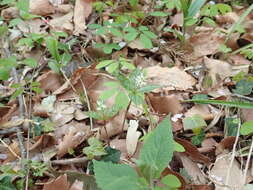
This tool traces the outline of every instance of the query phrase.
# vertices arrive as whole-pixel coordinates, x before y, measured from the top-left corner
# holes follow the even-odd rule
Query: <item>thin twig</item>
[[[14,152],[16,151],[13,151],[11,147],[7,144],[0,138],[0,142],[7,148],[8,148],[8,149],[13,155],[19,159],[21,159],[21,157]]]
[[[64,159],[62,160],[55,160],[51,161],[51,164],[58,165],[67,165],[72,164],[85,163],[90,160],[86,157],[81,157],[79,158]]]
[[[125,113],[123,122],[121,132],[123,133],[124,132],[124,128],[127,115],[128,112],[130,108],[132,102],[131,99],[128,105]]]
[[[91,111],[91,108],[89,99],[86,88],[82,80],[83,79],[80,79],[84,93],[85,97],[87,102],[85,103],[87,103],[88,111]],[[90,122],[90,127],[92,131],[93,129],[93,121],[91,116],[89,116]]]
[[[253,141],[252,139],[250,149],[248,155],[245,168],[244,171],[243,181],[243,185],[247,184],[246,183],[247,177],[247,172],[249,167],[251,156],[251,154],[253,150]]]
[[[236,147],[238,143],[239,139],[241,124],[239,121],[237,133],[234,145],[233,144],[233,149],[231,159],[228,170],[227,171],[226,179],[225,184],[227,186],[229,181],[231,170],[231,169],[233,165],[236,153]],[[227,187],[223,188],[226,190],[227,190]]]

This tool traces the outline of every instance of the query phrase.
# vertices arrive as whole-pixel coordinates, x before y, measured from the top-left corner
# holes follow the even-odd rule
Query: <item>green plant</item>
[[[140,39],[140,41],[143,45],[145,49],[146,48],[149,49],[153,47],[152,40],[153,39],[157,37],[154,33],[150,31],[148,27],[142,25],[135,28],[131,26],[126,26],[126,23],[118,23],[111,21],[105,21],[103,25],[95,24],[93,24],[89,25],[89,28],[95,30],[95,34],[101,36],[110,34],[112,36],[118,38],[120,38],[125,41],[118,43],[108,43],[104,44],[98,43],[95,44],[95,47],[100,48],[102,48],[105,53],[110,54],[115,48],[115,50],[119,50],[123,47],[124,47],[126,43],[129,43],[137,39]],[[128,17],[124,17],[124,19],[128,20],[130,18]]]
[[[156,190],[177,189],[182,185],[175,175],[168,175],[164,177],[161,177],[161,173],[167,166],[171,160],[175,149],[175,143],[173,139],[172,128],[171,124],[168,118],[165,118],[157,127],[157,128],[148,135],[141,150],[139,159],[136,162],[137,166],[136,170],[127,165],[123,164],[119,164],[107,163],[100,161],[93,161],[94,164],[95,178],[98,185],[102,190],[116,190],[120,189],[125,190],[148,190],[146,189]],[[160,179],[161,184],[159,187],[156,182],[157,179]]]
[[[88,141],[89,146],[84,148],[83,151],[87,156],[90,159],[92,159],[96,156],[100,156],[105,155],[107,154],[103,146],[103,145],[97,138],[93,137],[91,138],[89,138]]]

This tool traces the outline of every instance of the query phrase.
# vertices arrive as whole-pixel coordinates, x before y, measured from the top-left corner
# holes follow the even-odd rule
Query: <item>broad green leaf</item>
[[[196,18],[188,18],[190,19],[186,19],[185,24],[187,26],[191,26],[197,23],[198,21],[198,19]]]
[[[105,162],[93,160],[96,183],[97,183],[102,190],[139,190],[138,177],[138,176],[134,169],[127,165],[119,164],[114,164],[110,162]]]
[[[157,35],[150,31],[143,31],[143,34],[152,39],[155,38],[157,38]]]
[[[237,134],[238,127],[240,123],[241,122],[239,118],[227,117],[229,118],[225,118],[225,124],[227,128],[227,132],[226,136],[236,136]]]
[[[100,97],[101,100],[106,100],[112,97],[117,91],[117,89],[108,89],[110,90],[106,90],[101,93],[99,97]]]
[[[247,122],[243,123],[240,129],[241,136],[242,135],[248,135],[252,133],[253,133],[253,120],[249,121],[245,121]]]
[[[101,157],[101,161],[108,162],[116,163],[119,162],[121,153],[119,150],[109,147],[106,147],[105,150],[107,154],[102,156]]]
[[[37,61],[35,59],[31,58],[26,58],[26,59],[22,61],[22,63],[30,67],[35,68],[37,65]]]
[[[192,2],[189,8],[187,17],[193,17],[200,11],[201,7],[205,4],[206,0],[196,0]]]
[[[121,37],[124,35],[121,33],[122,32],[115,28],[111,28],[109,29],[112,34],[117,37]]]
[[[253,86],[253,82],[248,81],[245,79],[242,80],[236,83],[236,88],[232,90],[234,91],[232,92],[242,95],[247,95],[251,94]]]
[[[149,28],[145,26],[141,26],[140,25],[139,30],[143,32],[144,31],[148,31],[149,29]]]
[[[179,179],[175,176],[175,175],[169,174],[167,175],[161,179],[161,182],[166,185],[172,188],[177,188],[181,187],[181,183]]]
[[[187,100],[183,102],[194,102],[200,104],[211,104],[224,106],[233,107],[242,108],[253,109],[253,104],[251,103],[235,101],[231,101],[215,100],[209,100],[197,99],[193,99],[191,100]]]
[[[0,36],[2,36],[7,33],[8,29],[8,27],[4,25],[5,26],[0,26]]]
[[[217,5],[216,3],[216,6],[221,13],[223,15],[228,12],[231,12],[232,10],[232,8],[227,4],[222,3],[218,3]]]
[[[119,105],[123,108],[127,108],[128,105],[130,100],[129,99],[129,98],[125,92],[120,91],[115,98],[115,104]]]
[[[22,22],[22,19],[18,18],[14,18],[16,19],[12,19],[9,24],[9,27],[12,27],[17,25]]]
[[[150,38],[143,34],[140,35],[140,40],[144,47],[144,48],[151,49],[153,47],[152,42],[150,39]]]
[[[115,88],[119,86],[119,83],[117,82],[105,82],[104,85],[108,87]]]
[[[57,64],[56,60],[50,60],[48,63],[49,68],[56,73],[60,73],[60,67],[58,63]]]
[[[169,15],[169,13],[164,12],[160,11],[157,11],[150,13],[151,16],[164,17]]]
[[[159,177],[160,174],[164,168],[168,165],[172,158],[174,150],[175,150],[175,144],[173,139],[172,128],[170,121],[167,117],[157,126],[157,128],[152,131],[148,137],[144,142],[143,148],[141,150],[139,160],[140,165],[142,169],[142,173],[153,178],[155,177]],[[146,171],[144,171],[148,166],[149,170],[145,172],[150,172],[148,173],[143,173]]]
[[[21,87],[21,88],[16,89],[16,90],[12,95],[10,99],[13,100],[15,99],[24,92],[24,88]]]
[[[60,62],[60,55],[58,51],[58,40],[53,37],[47,37],[46,40],[46,46],[53,58],[58,62]]]
[[[98,29],[102,27],[101,25],[97,24],[90,24],[89,23],[88,28],[93,29]]]
[[[203,23],[204,21],[205,23],[210,25],[211,26],[215,27],[216,26],[216,22],[212,19],[207,17],[204,17],[203,19]]]
[[[130,70],[134,70],[136,68],[133,64],[126,61],[120,61],[120,64],[126,68]]]
[[[72,57],[69,53],[64,53],[61,57],[61,62],[63,66],[65,66],[71,61]]]
[[[187,118],[183,119],[183,125],[185,130],[192,129],[190,130],[200,129],[205,126],[207,126],[207,125],[204,119],[199,115],[195,115],[191,117],[185,117]]]
[[[134,32],[130,32],[124,35],[124,39],[128,40],[126,41],[131,41],[135,40],[139,33],[136,31]]]

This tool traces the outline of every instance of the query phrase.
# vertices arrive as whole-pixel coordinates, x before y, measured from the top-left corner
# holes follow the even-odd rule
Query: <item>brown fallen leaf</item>
[[[63,175],[62,175],[57,178],[56,179],[49,182],[45,184],[44,185],[43,190],[69,190],[70,184],[67,180],[67,175],[65,174]]]
[[[214,31],[210,31],[212,32],[202,32],[194,35],[190,37],[190,42],[194,50],[194,57],[202,57],[207,55],[211,55],[217,53],[219,49],[220,45],[222,45],[223,44],[225,40],[225,36],[216,34]]]
[[[201,154],[196,147],[197,146],[195,146],[189,141],[179,138],[174,138],[176,142],[182,145],[185,149],[184,155],[185,154],[191,158],[193,160],[198,162],[203,163],[208,166],[211,162],[209,158]]]
[[[208,105],[194,105],[191,109],[187,110],[186,114],[185,112],[185,117],[191,117],[195,115],[199,115],[205,120],[209,120],[214,118],[214,114],[210,112]]]
[[[241,112],[243,121],[249,121],[253,120],[253,110],[251,109],[247,109],[243,108],[245,109],[241,109]]]
[[[74,29],[74,27],[72,23],[73,13],[73,11],[72,11],[67,14],[62,16],[62,15],[58,17],[56,17],[49,21],[49,24],[51,28],[55,31],[59,31],[69,33],[67,34],[72,34]]]
[[[149,84],[157,85],[162,86],[164,90],[185,90],[190,89],[196,84],[196,80],[190,75],[176,67],[170,68],[166,67],[154,66],[152,67],[150,67],[146,68],[147,74],[147,80]],[[157,89],[156,89],[152,91],[154,92],[158,92],[161,90]]]
[[[19,15],[19,11],[17,7],[9,7],[7,8],[2,10],[1,12],[1,16],[2,16],[4,20],[9,20],[15,18],[17,18]]]
[[[72,185],[69,190],[83,190],[83,185],[85,184],[81,181],[76,180]]]
[[[32,0],[31,2],[30,0],[29,7],[30,5],[29,10],[29,12],[32,14],[43,16],[49,15],[55,12],[55,7],[51,4],[49,0]]]
[[[75,27],[74,32],[75,35],[83,34],[85,33],[86,25],[86,20],[88,17],[92,12],[92,1],[86,0],[76,0],[75,4],[74,13],[74,23]]]
[[[176,114],[182,112],[183,108],[177,96],[173,94],[171,95],[162,95],[164,96],[154,94],[149,92],[148,97],[153,109],[158,113],[163,114],[170,114],[168,113]]]

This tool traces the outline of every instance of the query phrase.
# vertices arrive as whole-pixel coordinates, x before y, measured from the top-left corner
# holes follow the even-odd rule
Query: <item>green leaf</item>
[[[126,61],[120,61],[120,64],[126,68],[130,70],[134,70],[136,68],[133,64]]]
[[[216,6],[221,13],[223,15],[228,12],[231,12],[232,10],[232,8],[227,4],[222,3],[218,3],[217,5],[216,3]]]
[[[69,53],[64,53],[61,57],[61,62],[63,66],[65,66],[71,61],[72,57]]]
[[[170,174],[167,175],[161,179],[161,181],[163,184],[168,186],[172,188],[177,188],[181,187],[181,183],[179,179],[174,175]]]
[[[242,135],[248,135],[252,133],[253,133],[253,120],[249,121],[245,121],[247,122],[243,123],[240,129],[241,136]]]
[[[99,97],[101,100],[106,100],[112,97],[117,91],[117,89],[108,89],[110,90],[106,90],[101,93]]]
[[[157,35],[150,31],[143,31],[143,34],[152,39],[155,38],[157,38]]]
[[[169,15],[169,13],[164,12],[160,11],[157,11],[150,13],[151,16],[164,17]]]
[[[102,156],[101,155],[101,160],[105,162],[109,162],[116,163],[120,161],[120,157],[121,153],[119,150],[109,147],[106,147],[105,150],[107,154]]]
[[[102,190],[139,190],[138,180],[138,176],[134,169],[127,165],[119,164],[114,164],[110,162],[105,162],[93,160],[96,183],[97,183]]]
[[[180,152],[185,152],[185,148],[180,144],[175,141],[174,144],[175,142],[175,151]]]
[[[253,104],[251,103],[235,101],[231,101],[215,100],[209,100],[197,99],[193,99],[191,100],[187,100],[183,102],[194,102],[200,104],[210,104],[226,106],[230,107],[245,108],[249,109],[253,109]]]
[[[115,62],[111,64],[107,67],[106,68],[107,72],[112,73],[113,73],[119,68],[119,64],[116,62]]]
[[[189,8],[187,17],[193,17],[200,11],[201,7],[205,4],[206,0],[196,0],[192,2]]]
[[[253,86],[253,82],[248,81],[245,79],[242,80],[238,82],[237,81],[236,88],[237,89],[233,89],[233,92],[241,95],[247,95],[251,94]]]
[[[138,92],[140,92],[145,93],[150,92],[155,89],[159,88],[162,86],[154,85],[149,85],[142,87],[139,89],[138,88]]]
[[[142,173],[151,177],[151,178],[158,177],[164,168],[168,165],[172,158],[174,150],[175,150],[175,144],[173,138],[172,130],[172,126],[169,119],[165,118],[150,134],[146,140],[145,141],[142,149],[141,150],[139,159],[140,165],[142,169]],[[144,173],[147,165],[149,169],[148,173]]]
[[[8,32],[8,27],[4,25],[5,26],[0,26],[0,36],[2,36]]]
[[[11,181],[11,177],[9,176],[5,176],[4,178],[0,180],[0,189],[3,190],[16,190],[15,186],[13,185]]]
[[[10,99],[13,100],[15,99],[24,92],[24,88],[21,87],[21,88],[16,89],[16,90],[12,95]]]
[[[132,32],[130,32],[124,35],[124,39],[128,41],[131,41],[135,40],[139,33],[136,31]]]
[[[133,7],[135,7],[138,3],[139,0],[129,0],[130,5]]]
[[[46,40],[46,46],[53,58],[56,59],[57,62],[60,62],[60,55],[58,51],[58,40],[53,37],[47,37]]]
[[[37,61],[35,59],[31,58],[26,58],[26,59],[22,61],[22,63],[30,67],[35,68],[37,65]]]
[[[96,69],[100,69],[105,67],[113,63],[115,63],[115,61],[113,60],[103,60],[105,61],[101,61],[97,66],[96,64]]]
[[[125,92],[120,91],[115,98],[115,104],[119,105],[120,106],[124,109],[125,107],[126,109],[129,103],[129,98]]]
[[[18,18],[14,18],[16,19],[12,19],[9,24],[9,27],[12,27],[17,25],[22,22],[22,19]]]
[[[144,47],[144,48],[151,49],[153,47],[152,42],[150,39],[150,38],[143,34],[140,35],[140,40]]]
[[[195,115],[191,117],[185,117],[187,118],[183,119],[183,125],[185,130],[191,129],[192,130],[199,129],[205,126],[207,126],[207,125],[204,119],[199,115]]]
[[[109,30],[114,36],[118,37],[122,37],[123,35],[122,34],[118,29],[114,28],[109,28]]]
[[[48,63],[49,68],[56,73],[60,73],[60,67],[56,61],[57,60],[50,60]]]
[[[196,18],[190,18],[185,20],[185,25],[187,26],[191,26],[197,23],[198,21],[198,19]]]
[[[99,156],[106,155],[106,151],[104,149],[102,142],[100,142],[97,138],[93,137],[92,137],[88,139],[88,142],[89,146],[84,148],[83,151],[87,156],[89,159],[93,159],[95,156]]]

